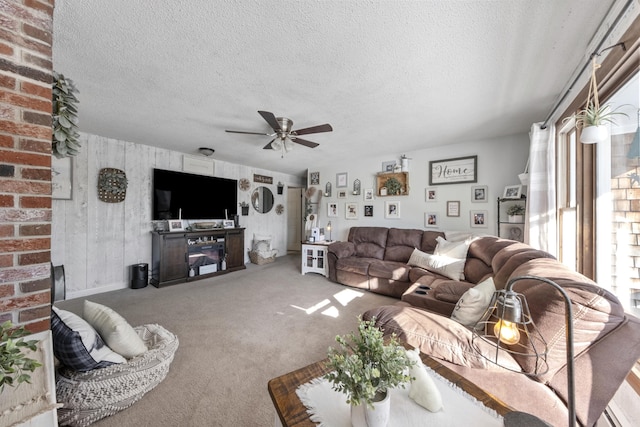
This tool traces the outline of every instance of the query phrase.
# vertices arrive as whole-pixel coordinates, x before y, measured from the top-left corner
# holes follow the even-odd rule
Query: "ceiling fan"
[[[273,133],[265,133],[245,131],[226,130],[226,132],[243,134],[266,135],[274,138],[262,148],[267,149],[282,150],[283,154],[289,151],[293,148],[293,143],[297,143],[312,148],[314,148],[320,144],[298,137],[302,135],[325,132],[330,132],[333,130],[330,124],[324,124],[296,130],[292,130],[293,122],[290,118],[276,117],[273,113],[266,111],[257,111],[275,132]]]

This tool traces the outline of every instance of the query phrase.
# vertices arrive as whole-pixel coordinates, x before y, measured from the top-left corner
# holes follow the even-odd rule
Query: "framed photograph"
[[[465,183],[477,183],[477,156],[464,157],[433,161],[429,161],[429,185],[439,185]]]
[[[235,224],[233,220],[223,220],[223,228],[234,228],[235,226]]]
[[[458,201],[447,201],[446,205],[447,211],[447,216],[450,217],[459,217],[460,215],[460,202]]]
[[[339,188],[347,187],[348,185],[348,176],[347,172],[343,172],[345,173],[337,173],[336,176],[336,187]]]
[[[51,177],[52,199],[71,200],[72,198],[72,157],[65,157],[60,159],[52,155],[51,160]]]
[[[340,198],[346,198],[347,196],[347,191],[345,190],[338,190],[337,193],[337,197]]]
[[[365,189],[364,192],[364,200],[366,201],[370,201],[374,200],[374,192],[372,188],[368,189]]]
[[[425,227],[428,228],[434,228],[438,227],[438,214],[434,212],[429,212],[425,213]]]
[[[488,187],[486,186],[472,186],[471,189],[471,198],[472,202],[478,203],[483,202],[487,202],[488,200]]]
[[[168,220],[169,226],[169,231],[180,231],[184,230],[184,226],[182,220],[170,219],[172,220]]]
[[[390,219],[399,219],[400,217],[400,202],[394,201],[386,201],[385,204],[385,218]]]
[[[365,205],[364,208],[364,216],[367,217],[373,217],[373,206],[371,205]]]
[[[425,201],[428,202],[436,202],[437,200],[437,189],[433,187],[429,188],[426,188],[425,193]]]
[[[311,172],[310,175],[310,185],[319,185],[320,183],[320,177],[319,172]]]
[[[395,159],[394,161],[390,161],[384,162],[382,164],[382,172],[393,172],[396,164],[396,163]]]
[[[470,213],[470,226],[476,228],[488,228],[487,221],[487,210],[471,210]]]
[[[519,199],[521,198],[522,190],[522,185],[513,185],[509,186],[506,186],[504,190],[503,197],[503,198],[508,199]]]
[[[345,207],[345,218],[348,219],[358,219],[358,204],[356,203],[346,203]]]
[[[331,202],[329,203],[327,203],[327,216],[330,217],[338,217],[337,206],[339,204]]]

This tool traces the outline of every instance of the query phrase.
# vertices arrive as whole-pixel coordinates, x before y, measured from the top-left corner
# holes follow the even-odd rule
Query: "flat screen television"
[[[158,169],[154,169],[153,176],[153,220],[178,219],[180,214],[182,219],[194,220],[199,219],[231,219],[237,212],[237,180]]]

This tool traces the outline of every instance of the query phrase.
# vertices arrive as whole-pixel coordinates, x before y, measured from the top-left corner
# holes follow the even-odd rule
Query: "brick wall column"
[[[54,0],[16,0],[12,1],[0,1],[0,118],[0,322],[8,320],[25,325],[32,333],[49,329],[51,279],[50,274],[51,224],[51,123],[52,39]]]

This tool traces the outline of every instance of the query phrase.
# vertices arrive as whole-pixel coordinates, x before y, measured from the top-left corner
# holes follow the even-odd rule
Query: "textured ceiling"
[[[306,168],[357,157],[404,153],[422,148],[527,133],[532,123],[544,120],[577,68],[584,64],[590,40],[615,0],[470,0],[410,1],[340,0],[321,1],[245,0],[111,0],[107,1],[57,0],[54,15],[53,69],[74,80],[80,92],[80,127],[83,132],[194,154],[201,145],[217,150],[212,158],[301,175]],[[261,148],[271,139],[267,136],[229,134],[225,129],[267,132],[271,129],[256,111],[263,109],[294,120],[294,129],[330,122],[335,131],[304,137],[321,144],[315,149],[299,146],[284,156]]]

